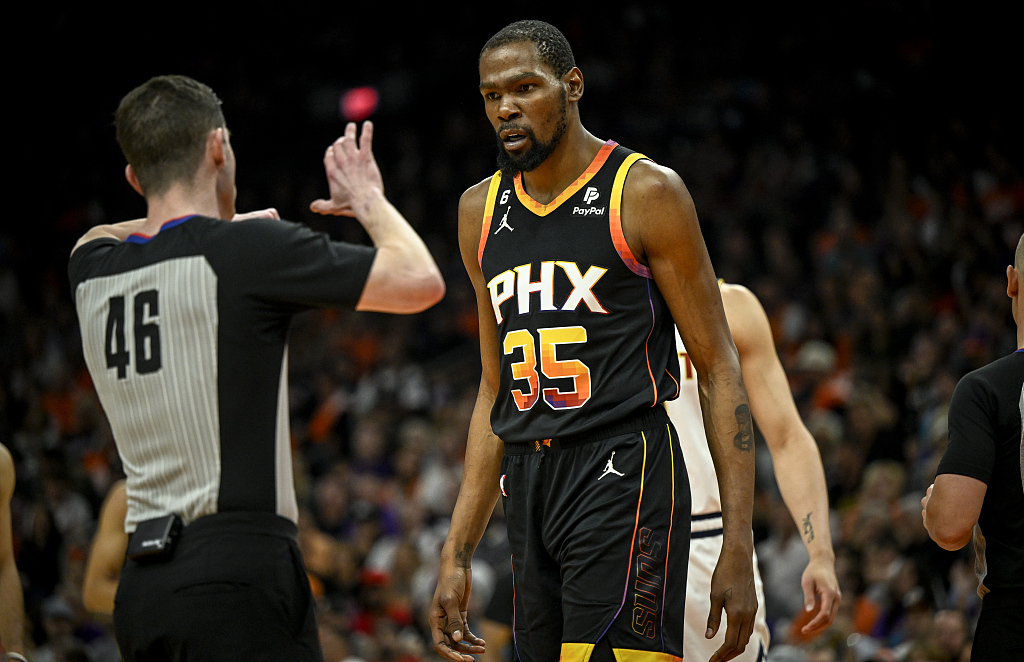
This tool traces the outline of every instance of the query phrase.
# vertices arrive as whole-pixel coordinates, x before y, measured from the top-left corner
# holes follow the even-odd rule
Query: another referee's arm
[[[974,526],[978,521],[987,489],[987,484],[975,478],[957,474],[948,473],[938,475],[921,502],[924,525],[932,539],[942,548],[950,551],[960,549],[971,541]]]
[[[365,121],[360,138],[357,142],[355,123],[348,123],[344,136],[337,139],[326,151],[324,161],[331,197],[327,200],[317,200],[311,204],[311,210],[320,214],[354,216],[366,231],[377,251],[356,310],[408,314],[420,312],[434,305],[445,295],[445,284],[438,268],[425,244],[400,213],[385,199],[382,178],[372,152],[373,124]]]

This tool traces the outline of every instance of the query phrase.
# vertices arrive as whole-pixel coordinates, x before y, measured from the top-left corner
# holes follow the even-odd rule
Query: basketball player
[[[725,640],[711,662],[731,659],[745,649],[757,607],[752,568],[753,431],[738,359],[690,196],[678,175],[612,142],[596,138],[582,126],[578,106],[585,86],[566,39],[556,28],[536,20],[509,24],[484,45],[479,60],[480,92],[499,143],[499,173],[466,191],[460,202],[460,247],[477,296],[483,376],[470,427],[462,486],[442,555],[439,580],[430,615],[436,651],[454,661],[467,661],[485,645],[465,624],[471,585],[471,558],[499,493],[504,501],[514,573],[514,645],[522,662],[609,660],[681,660],[690,490],[677,441],[663,404],[679,391],[673,320],[691,349],[723,501],[723,550],[712,582],[710,612],[705,614],[708,636],[718,631],[723,606],[729,617]]]
[[[311,307],[334,306],[395,313],[416,313],[436,303],[444,293],[443,280],[426,246],[386,198],[371,147],[372,125],[365,123],[360,140],[352,123],[323,157],[331,199],[313,202],[314,212],[355,216],[375,244],[371,247],[334,242],[304,226],[264,217],[234,222],[235,159],[219,100],[210,88],[182,75],[153,78],[124,96],[115,115],[116,135],[128,162],[126,178],[147,201],[147,216],[140,221],[93,228],[75,245],[69,265],[86,363],[109,422],[126,473],[128,558],[120,572],[114,610],[114,631],[124,660],[322,660],[311,592],[297,543],[297,507],[292,478],[287,399],[287,334],[292,315]]]
[[[800,419],[774,345],[768,319],[758,299],[745,287],[722,283],[721,290],[727,320],[738,351],[753,414],[770,450],[779,489],[802,537],[810,558],[801,580],[807,617],[814,613],[800,631],[811,637],[831,625],[840,605],[840,592],[834,566],[835,558],[830,536],[827,491],[821,459],[814,440]],[[708,451],[694,372],[681,338],[676,338],[681,361],[681,396],[665,405],[678,433],[690,480],[691,492],[691,533],[686,601],[686,628],[684,636],[684,660],[709,660],[721,642],[721,634],[706,640],[701,615],[708,610],[709,585],[721,548],[721,508],[714,464]],[[762,587],[755,563],[759,605],[753,634],[743,654],[736,659],[746,662],[764,662],[769,642]]]

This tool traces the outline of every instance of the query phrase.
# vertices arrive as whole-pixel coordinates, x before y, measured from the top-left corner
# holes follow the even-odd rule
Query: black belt
[[[629,433],[661,426],[669,423],[669,417],[663,405],[659,405],[640,410],[636,413],[613,423],[582,432],[564,435],[549,439],[519,442],[505,442],[504,449],[506,454],[515,455],[562,450],[586,443],[594,442]]]

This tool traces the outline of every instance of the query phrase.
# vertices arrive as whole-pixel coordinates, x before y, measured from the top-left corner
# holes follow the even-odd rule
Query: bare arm
[[[101,508],[97,531],[93,539],[86,568],[83,586],[83,603],[88,610],[95,613],[112,614],[120,571],[123,564],[128,542],[128,537],[124,529],[125,517],[127,513],[127,500],[124,480],[112,486]]]
[[[706,434],[718,477],[723,509],[723,549],[712,580],[711,610],[706,637],[717,633],[723,606],[729,618],[725,641],[711,662],[728,660],[742,652],[752,632],[757,603],[753,577],[752,503],[754,466],[753,426],[737,353],[728,327],[718,287],[690,196],[676,172],[642,161],[632,167],[626,179],[622,207],[623,232],[635,256],[649,265],[657,285],[668,304],[695,369]]]
[[[817,613],[801,630],[806,634],[816,634],[831,624],[840,605],[840,592],[834,566],[835,558],[830,534],[827,490],[822,463],[816,443],[799,416],[787,379],[777,354],[767,316],[757,298],[745,286],[723,285],[721,289],[726,315],[738,352],[753,415],[763,433],[771,455],[779,489],[807,548],[810,560],[802,579],[806,611],[812,611],[817,603]]]
[[[311,210],[321,214],[354,216],[364,228],[378,251],[356,310],[398,313],[416,313],[431,307],[444,296],[445,285],[439,270],[424,242],[384,195],[382,178],[372,152],[373,123],[367,122],[363,124],[361,140],[357,141],[355,123],[348,123],[345,134],[327,149],[324,160],[331,196],[329,200],[317,200],[311,204]]]
[[[7,652],[23,654],[24,606],[20,577],[15,563],[12,540],[12,527],[10,505],[15,485],[15,471],[12,457],[6,447],[0,444],[0,603],[3,607],[0,611],[0,644],[3,650]]]
[[[960,549],[971,541],[974,525],[977,523],[987,490],[987,484],[975,478],[957,474],[941,474],[936,477],[933,485],[928,488],[925,497],[921,500],[923,522],[931,538],[942,548],[950,551]]]
[[[460,248],[467,271],[474,286],[478,308],[482,373],[478,396],[471,419],[462,481],[447,538],[442,551],[439,579],[430,614],[431,627],[436,651],[450,660],[471,662],[472,658],[465,654],[482,652],[483,641],[470,633],[465,623],[471,584],[471,557],[485,529],[498,497],[500,466],[504,450],[503,443],[493,432],[490,425],[490,412],[494,402],[499,378],[499,366],[497,332],[489,297],[477,259],[486,187],[486,182],[466,192],[460,202],[459,217]]]
[[[95,226],[86,232],[76,243],[72,250],[72,254],[81,246],[93,240],[104,238],[111,238],[119,241],[123,241],[127,239],[129,235],[141,231],[146,222],[146,218],[141,218],[114,224],[101,225]]]
[[[109,238],[124,242],[132,234],[141,232],[147,222],[147,218],[142,218],[121,222],[123,223],[101,225],[95,226],[86,232],[76,243],[72,250],[72,254],[81,246],[96,239]],[[261,210],[237,214],[233,217],[231,221],[242,221],[254,218],[269,218],[280,219],[280,215],[276,208],[268,208]]]

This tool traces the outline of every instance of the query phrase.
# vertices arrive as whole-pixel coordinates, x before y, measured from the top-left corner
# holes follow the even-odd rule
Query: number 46
[[[133,300],[135,370],[138,374],[146,374],[155,372],[161,368],[161,351],[159,326],[154,320],[159,314],[157,290],[149,290],[138,293]],[[126,379],[131,356],[128,349],[125,335],[126,315],[125,296],[114,296],[109,299],[109,310],[106,325],[105,344],[104,348],[107,369],[116,369],[118,379]]]

